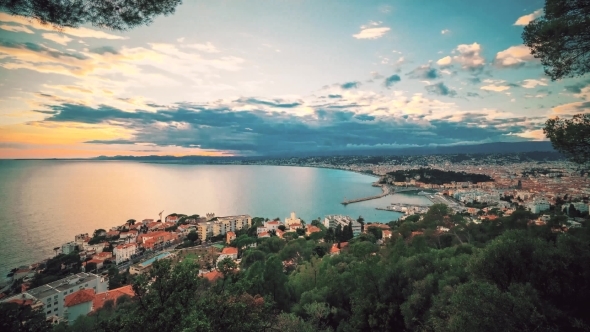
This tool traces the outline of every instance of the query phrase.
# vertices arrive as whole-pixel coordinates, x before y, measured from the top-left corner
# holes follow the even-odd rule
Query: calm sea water
[[[53,248],[73,239],[76,234],[91,232],[98,228],[107,228],[122,224],[129,219],[158,219],[158,213],[164,209],[164,216],[171,213],[198,214],[203,215],[211,211],[218,216],[241,214],[271,218],[279,217],[283,219],[293,211],[306,221],[329,214],[345,214],[356,218],[361,214],[367,221],[386,222],[397,219],[400,213],[376,210],[375,207],[384,207],[392,202],[425,203],[426,199],[420,196],[396,195],[344,206],[339,203],[345,198],[363,197],[380,193],[381,189],[370,186],[375,177],[345,171],[302,167],[156,164],[129,162],[83,161],[12,161],[0,160],[0,280],[14,267],[38,261],[54,255]]]

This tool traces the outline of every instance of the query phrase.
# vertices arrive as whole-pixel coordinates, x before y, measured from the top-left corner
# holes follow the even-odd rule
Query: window
[[[72,290],[71,288],[70,293],[73,293],[73,289]]]
[[[45,313],[47,314],[51,314],[51,310],[50,310]]]
[[[88,287],[88,284],[85,284],[85,287]]]
[[[51,297],[50,297],[46,299],[46,302],[49,302],[47,303],[51,302]]]
[[[57,299],[58,297],[58,295],[56,295],[55,294],[54,299]]]
[[[51,306],[51,304],[47,304],[47,308],[50,308]]]
[[[55,308],[54,311],[55,312],[59,309],[57,308]]]
[[[54,302],[54,305],[58,305],[58,302]]]

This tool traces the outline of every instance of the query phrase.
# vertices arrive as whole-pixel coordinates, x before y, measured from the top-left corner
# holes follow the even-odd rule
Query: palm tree
[[[53,249],[55,252],[55,256],[57,256],[57,253],[60,248],[61,247],[54,247]]]

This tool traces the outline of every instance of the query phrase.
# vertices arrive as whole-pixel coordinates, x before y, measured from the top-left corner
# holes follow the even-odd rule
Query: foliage
[[[545,72],[553,80],[582,75],[590,71],[590,36],[588,29],[590,18],[590,5],[589,1],[571,0],[546,0],[544,8],[544,16],[534,20],[525,27],[522,36],[525,45],[529,47],[533,56],[540,59],[545,68]]]
[[[28,305],[22,305],[8,302],[10,303],[0,303],[0,330],[4,332],[22,332],[26,331],[37,332],[46,331],[50,330],[50,324],[46,322],[44,313],[39,310],[34,310]]]
[[[436,169],[420,168],[421,169],[400,170],[387,173],[386,178],[396,182],[404,182],[413,179],[428,184],[434,184],[441,185],[445,183],[458,182],[470,182],[474,183],[483,182],[491,182],[494,180],[487,175],[481,174],[475,174],[462,172],[446,171]]]
[[[545,135],[550,139],[554,148],[562,153],[572,161],[581,164],[590,161],[590,114],[578,114],[569,119],[563,119],[558,117],[546,120],[544,131]]]
[[[57,28],[70,27],[77,27],[88,24],[115,30],[127,30],[142,25],[150,24],[156,16],[172,14],[177,6],[183,1],[179,0],[125,0],[117,1],[99,0],[95,1],[77,0],[66,1],[54,0],[0,0],[0,9],[11,14],[34,19],[44,24],[51,24]]]

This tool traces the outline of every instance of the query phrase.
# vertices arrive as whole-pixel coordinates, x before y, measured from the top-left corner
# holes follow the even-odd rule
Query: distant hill
[[[473,145],[444,146],[434,147],[426,147],[395,149],[385,149],[381,148],[367,149],[341,150],[290,153],[276,154],[263,156],[249,157],[237,156],[239,157],[219,157],[185,156],[180,157],[170,156],[116,156],[110,157],[102,156],[92,159],[101,160],[128,160],[162,162],[172,160],[182,162],[213,162],[221,160],[227,161],[231,160],[258,159],[293,157],[328,156],[351,156],[360,155],[364,156],[397,155],[419,155],[481,153],[515,153],[539,151],[542,152],[555,152],[550,142],[543,141],[539,142],[502,142]]]

